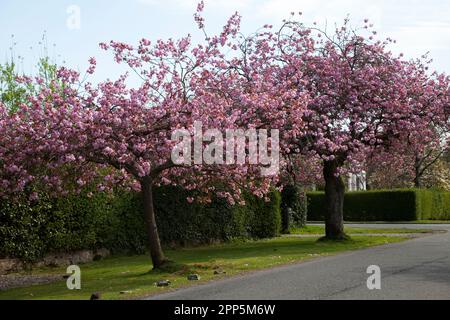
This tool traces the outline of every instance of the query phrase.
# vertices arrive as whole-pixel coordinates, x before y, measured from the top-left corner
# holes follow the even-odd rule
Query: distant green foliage
[[[3,104],[7,106],[9,111],[13,112],[17,111],[19,105],[25,102],[25,98],[28,91],[26,87],[18,83],[16,79],[17,75],[15,63],[11,62],[4,65],[0,65],[0,99]]]
[[[441,220],[450,219],[450,192],[426,190],[406,189],[398,189],[396,190],[378,190],[346,193],[344,200],[344,220],[349,221],[404,221],[427,220]],[[323,192],[312,192],[307,194],[308,200],[308,219],[311,221],[324,220],[325,208],[325,196]]]
[[[116,192],[115,196],[95,192],[89,197],[91,190],[87,189],[80,194],[53,199],[42,194],[38,201],[29,201],[25,196],[17,202],[0,201],[0,256],[16,257],[26,261],[35,261],[50,252],[67,252],[83,249],[107,248],[116,253],[146,253],[146,231],[140,194],[131,192]],[[214,199],[210,204],[188,203],[186,199],[193,193],[170,185],[154,189],[155,210],[162,243],[169,245],[191,245],[230,240],[234,238],[265,238],[277,235],[280,229],[280,193],[273,191],[270,195],[271,202],[267,202],[249,194],[245,195],[247,205],[231,207],[224,199]]]
[[[26,104],[28,101],[28,96],[36,92],[36,88],[32,85],[18,81],[18,76],[24,76],[18,72],[17,65],[13,59],[11,61],[0,65],[0,99],[10,112],[15,112],[19,109],[21,104]],[[51,62],[49,57],[44,57],[39,59],[36,65],[37,69],[37,73],[36,75],[44,80],[46,86],[51,88],[51,83],[57,79],[57,65]]]

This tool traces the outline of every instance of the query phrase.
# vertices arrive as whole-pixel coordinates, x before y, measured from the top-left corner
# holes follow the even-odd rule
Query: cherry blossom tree
[[[437,169],[437,165],[443,161],[444,154],[448,147],[448,135],[443,131],[435,128],[433,129],[427,129],[428,134],[424,134],[421,130],[420,135],[415,132],[408,132],[400,143],[393,143],[388,149],[382,148],[377,148],[369,154],[365,166],[368,177],[369,186],[380,188],[413,187],[418,188],[429,187],[434,184],[424,183],[424,179],[431,182],[430,175],[436,174],[432,170]]]
[[[218,139],[227,129],[280,130],[281,169],[288,171],[296,167],[295,180],[302,181],[317,179],[316,170],[319,163],[325,183],[327,207],[326,217],[326,238],[345,239],[343,224],[343,198],[345,189],[341,174],[360,169],[368,153],[378,148],[385,150],[405,140],[407,132],[422,137],[431,135],[429,124],[435,122],[442,126],[448,125],[448,78],[444,75],[429,75],[423,62],[407,62],[387,50],[392,40],[376,41],[373,34],[365,38],[346,24],[331,33],[290,20],[277,31],[268,25],[247,38],[240,33],[240,16],[236,13],[230,18],[219,35],[209,36],[204,26],[203,5],[201,1],[194,18],[205,37],[202,43],[193,45],[190,36],[176,40],[159,40],[154,43],[144,38],[135,46],[120,42],[101,43],[101,47],[113,53],[117,63],[126,63],[142,83],[136,88],[129,88],[126,74],[115,81],[105,81],[95,86],[89,83],[80,83],[80,74],[62,67],[48,85],[40,79],[22,79],[43,84],[14,115],[0,104],[0,195],[19,192],[35,181],[39,181],[58,194],[68,193],[67,181],[73,179],[78,188],[97,180],[99,190],[109,190],[118,184],[142,193],[151,259],[155,268],[161,268],[168,262],[161,247],[154,213],[152,191],[156,185],[173,184],[227,198],[232,203],[240,198],[241,189],[246,188],[261,197],[278,182],[278,177],[260,177],[258,161],[239,163],[227,158],[224,164],[173,160],[173,152],[179,141],[173,140],[174,132],[183,132],[190,137],[204,131],[195,124],[201,122],[204,128],[215,128],[217,133],[208,137],[209,141]],[[252,154],[247,142],[244,147],[246,160],[264,158],[261,153]],[[270,153],[277,153],[274,136],[266,141]],[[314,175],[295,159],[307,159]],[[226,158],[216,147],[213,152],[215,158]],[[96,61],[92,58],[88,73],[94,73]],[[183,152],[183,157],[195,159],[198,154]],[[202,143],[198,153],[210,149]],[[235,140],[231,140],[231,149],[235,149]]]
[[[434,121],[448,125],[448,76],[428,73],[425,61],[405,61],[402,55],[396,56],[387,49],[394,41],[390,39],[383,41],[375,39],[376,32],[372,28],[367,19],[362,29],[355,30],[350,27],[348,18],[342,27],[337,27],[330,32],[316,27],[308,27],[291,19],[277,32],[274,49],[285,72],[284,77],[294,77],[301,80],[298,84],[298,90],[307,92],[310,99],[307,108],[301,115],[301,128],[296,135],[288,137],[284,142],[288,147],[286,151],[303,153],[321,159],[325,183],[326,205],[326,239],[346,239],[343,224],[343,206],[345,187],[342,176],[346,171],[360,171],[368,152],[380,146],[385,148],[405,139],[405,133],[412,132],[419,136],[431,136],[428,125]],[[361,36],[365,33],[369,34],[365,37]]]
[[[346,238],[343,228],[343,197],[345,189],[342,177],[347,172],[358,172],[363,169],[369,153],[382,150],[386,161],[405,143],[419,154],[425,155],[426,144],[445,146],[442,137],[446,139],[449,125],[449,76],[429,71],[429,62],[426,55],[417,60],[407,61],[402,54],[396,56],[388,48],[397,42],[391,39],[378,40],[372,25],[366,19],[361,29],[352,29],[347,18],[342,27],[320,29],[316,25],[308,27],[297,21],[292,13],[293,18],[284,21],[281,28],[275,32],[269,24],[248,37],[240,36],[237,46],[239,54],[231,60],[225,86],[215,85],[233,99],[237,109],[241,107],[240,119],[242,123],[260,128],[269,127],[280,129],[280,143],[284,169],[290,171],[295,155],[302,154],[312,163],[321,163],[322,174],[325,181],[327,207],[326,236],[333,239]],[[297,180],[311,181],[315,170],[297,170]]]
[[[368,162],[376,167],[378,162],[391,168],[391,173],[392,177],[385,177],[388,179],[402,176],[405,184],[420,188],[423,186],[422,181],[422,177],[441,159],[449,144],[450,91],[450,78],[444,74],[439,74],[435,72],[431,74],[426,73],[428,68],[427,64],[418,59],[415,63],[416,72],[414,78],[416,82],[415,91],[411,98],[417,103],[414,116],[427,121],[416,122],[415,129],[403,132],[401,139],[395,139],[381,148],[375,149],[369,155]]]
[[[366,19],[363,29],[355,30],[350,27],[348,18],[342,27],[330,31],[306,26],[290,18],[278,31],[273,31],[273,26],[267,25],[248,37],[240,36],[237,46],[239,54],[229,62],[228,77],[224,85],[217,83],[216,90],[226,93],[236,107],[241,109],[239,121],[244,124],[260,128],[270,127],[279,129],[281,136],[280,143],[284,169],[289,170],[296,155],[300,154],[317,163],[321,163],[327,202],[326,237],[332,239],[346,239],[343,227],[343,203],[345,186],[341,176],[347,172],[358,172],[363,168],[367,154],[377,148],[382,148],[389,157],[389,147],[404,141],[406,132],[413,133],[417,136],[428,137],[432,135],[428,125],[434,121],[448,126],[448,79],[445,75],[429,74],[425,59],[408,61],[390,52],[388,46],[396,42],[391,39],[375,40],[376,33]],[[308,180],[308,174],[298,169],[299,180]]]
[[[91,181],[101,181],[98,185],[99,190],[108,190],[119,184],[140,191],[143,197],[144,213],[147,226],[150,253],[154,268],[162,268],[168,261],[161,248],[153,207],[152,190],[156,184],[177,184],[189,189],[195,189],[228,198],[231,202],[238,199],[243,185],[261,197],[269,190],[270,182],[258,177],[258,169],[245,165],[232,165],[198,164],[187,166],[173,161],[172,152],[177,142],[171,138],[175,130],[183,130],[195,135],[195,122],[201,122],[205,128],[236,128],[238,115],[232,113],[226,96],[220,95],[211,87],[218,83],[226,83],[228,65],[224,61],[222,50],[229,50],[226,42],[235,35],[239,26],[239,16],[234,14],[230,19],[220,35],[206,38],[204,43],[192,45],[190,36],[177,40],[158,40],[154,44],[143,38],[136,47],[124,43],[112,41],[108,44],[101,44],[102,48],[113,52],[117,63],[126,63],[143,82],[138,88],[127,88],[125,75],[116,81],[107,81],[95,86],[89,83],[80,84],[80,74],[64,68],[58,69],[57,76],[48,86],[44,86],[13,114],[9,114],[5,106],[0,106],[0,153],[2,172],[2,194],[19,192],[33,181],[43,181],[54,193],[63,194],[69,192],[66,187],[68,179],[75,177],[79,189]],[[92,58],[88,73],[94,73],[96,61]],[[223,190],[216,190],[216,184],[227,185]],[[25,79],[30,83],[35,81],[41,83],[43,79]],[[202,18],[196,14],[197,24],[202,25]],[[199,4],[199,13],[203,8],[203,4]],[[252,182],[252,175],[258,178]],[[201,152],[206,147],[201,145]]]

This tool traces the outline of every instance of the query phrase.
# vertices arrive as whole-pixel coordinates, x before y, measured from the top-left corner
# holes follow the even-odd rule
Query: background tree
[[[11,112],[15,112],[22,104],[27,103],[27,97],[39,90],[39,86],[44,84],[48,85],[51,81],[56,79],[57,64],[51,62],[50,57],[41,57],[36,64],[37,71],[35,75],[41,79],[39,83],[35,83],[25,80],[30,78],[32,75],[26,75],[19,72],[17,62],[13,59],[3,64],[0,64],[0,97],[2,102]]]
[[[422,137],[413,144],[409,139],[410,133],[405,138],[404,143],[391,146],[388,152],[382,148],[375,149],[374,152],[370,153],[365,166],[368,173],[367,177],[368,183],[371,189],[414,188],[441,188],[446,189],[449,166],[445,158],[445,150],[448,149],[448,142],[432,136],[436,140],[429,140],[427,137],[428,143]]]
[[[420,61],[415,61],[416,73],[415,78],[418,84],[412,97],[417,105],[415,117],[420,118],[428,118],[428,122],[424,121],[416,124],[415,130],[405,131],[400,139],[396,139],[372,151],[369,155],[368,163],[369,171],[371,173],[378,167],[377,179],[381,182],[385,181],[388,186],[394,181],[396,186],[421,188],[425,186],[422,182],[424,175],[429,177],[433,169],[437,169],[436,163],[443,164],[442,160],[449,144],[449,116],[450,112],[449,77],[443,74],[433,73],[429,75],[427,71],[428,66]],[[431,179],[427,179],[429,187]],[[386,170],[390,170],[389,174],[385,172]],[[371,178],[369,174],[369,182]]]
[[[448,79],[445,75],[429,74],[421,61],[407,62],[402,59],[402,55],[396,57],[386,48],[393,40],[380,41],[373,39],[376,33],[366,21],[365,28],[370,35],[364,38],[361,31],[350,28],[348,19],[343,25],[330,32],[313,27],[309,28],[295,21],[287,21],[277,35],[280,58],[286,65],[285,69],[303,80],[299,85],[299,89],[308,92],[310,99],[307,109],[302,115],[303,129],[297,139],[290,139],[291,148],[321,159],[325,183],[326,205],[326,239],[345,239],[343,220],[343,206],[345,187],[342,177],[346,170],[358,171],[364,162],[366,153],[381,145],[388,151],[388,146],[405,138],[404,132],[412,132],[422,136],[429,136],[429,130],[425,125],[444,118],[442,111],[448,104]]]

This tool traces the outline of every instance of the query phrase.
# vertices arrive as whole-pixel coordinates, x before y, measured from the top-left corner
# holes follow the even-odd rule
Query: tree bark
[[[324,164],[323,172],[325,183],[325,192],[326,210],[325,215],[326,239],[341,240],[346,239],[347,237],[344,232],[343,210],[345,187],[343,180],[338,174],[338,163],[335,159],[334,161],[325,161]]]
[[[414,177],[414,187],[417,188],[421,188],[421,160],[417,155],[415,158],[414,170],[415,168]]]
[[[152,180],[148,178],[149,179],[144,179],[141,183],[141,191],[143,196],[143,200],[144,216],[147,228],[148,241],[150,252],[151,257],[154,269],[158,269],[162,267],[168,261],[165,256],[162,249],[158,232],[157,227],[155,216],[153,203],[152,184]]]
[[[422,188],[421,187],[421,183],[420,179],[421,180],[419,176],[416,175],[415,179],[414,180],[414,187],[418,189]]]
[[[281,233],[284,234],[289,234],[290,232],[290,208],[288,207],[284,207],[281,212],[282,214],[282,228]]]

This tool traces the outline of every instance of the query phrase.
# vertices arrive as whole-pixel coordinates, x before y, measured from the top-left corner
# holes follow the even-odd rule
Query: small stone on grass
[[[129,294],[133,292],[129,290],[124,290],[126,291],[120,291],[120,294]]]
[[[100,300],[101,298],[101,294],[99,293],[93,293],[90,298],[90,300]]]
[[[225,274],[227,272],[223,270],[215,270],[214,272],[214,276],[215,275]]]
[[[157,286],[160,287],[164,287],[169,286],[171,282],[168,280],[161,280],[157,282]]]
[[[190,281],[196,281],[200,279],[200,276],[197,274],[192,274],[188,275],[187,279]]]

